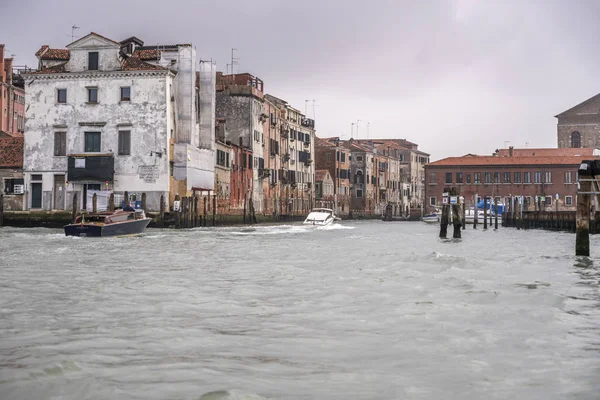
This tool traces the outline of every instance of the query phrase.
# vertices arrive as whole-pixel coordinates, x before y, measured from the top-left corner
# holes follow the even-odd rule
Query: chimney
[[[5,75],[5,82],[9,84],[12,84],[12,70],[13,58],[9,58],[4,60],[5,63],[4,68],[6,72]]]
[[[513,157],[513,148],[515,147],[511,146],[509,148],[509,157]]]
[[[5,73],[4,62],[5,46],[4,44],[0,44],[0,82],[5,82]]]

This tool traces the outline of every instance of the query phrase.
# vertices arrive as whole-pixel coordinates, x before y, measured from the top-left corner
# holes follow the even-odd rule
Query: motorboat
[[[332,209],[322,208],[314,208],[308,215],[303,224],[308,225],[322,226],[326,226],[332,224],[335,220],[339,220],[341,218],[336,217]]]
[[[425,215],[422,217],[422,221],[426,223],[433,224],[440,223],[441,213],[437,212],[432,212],[432,213]]]
[[[124,210],[120,209],[110,212],[99,212],[79,215],[73,223],[64,226],[65,236],[93,237],[97,237],[118,236],[142,234],[152,219],[147,217],[142,209]]]

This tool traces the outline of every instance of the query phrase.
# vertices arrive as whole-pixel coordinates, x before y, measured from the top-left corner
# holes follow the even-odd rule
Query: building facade
[[[329,170],[325,169],[323,170],[317,170],[315,174],[315,198],[317,207],[334,209],[334,181],[331,176]]]
[[[73,193],[78,192],[79,207],[89,209],[91,193],[114,192],[117,199],[126,191],[130,194],[146,193],[147,207],[151,211],[160,209],[160,198],[172,205],[175,195],[189,195],[196,190],[213,190],[214,184],[214,106],[214,69],[212,64],[200,66],[200,71],[195,70],[195,51],[191,45],[176,45],[148,48],[137,38],[130,38],[119,43],[92,32],[68,45],[66,49],[54,49],[44,46],[37,52],[41,68],[35,73],[26,74],[26,92],[27,100],[24,169],[26,196],[25,209],[59,210],[72,207]]]
[[[350,189],[351,181],[350,150],[343,146],[343,142],[337,137],[321,139],[317,137],[315,143],[315,168],[318,170],[327,170],[334,181],[334,210],[337,215],[348,215],[350,209],[351,193]]]
[[[0,138],[0,190],[4,195],[3,204],[4,210],[11,211],[18,211],[23,209],[24,188],[23,169],[23,155],[24,137],[9,137],[7,138]]]
[[[5,58],[5,45],[0,43],[0,138],[18,137],[22,137],[25,126],[25,97],[24,82],[21,76],[13,74],[13,58]]]
[[[557,119],[557,144],[559,148],[600,148],[600,94],[595,96],[555,116]]]
[[[477,156],[473,155],[446,158],[426,165],[426,193],[428,209],[440,206],[442,202],[442,194],[445,187],[457,187],[468,203],[472,205],[476,194],[478,197],[489,196],[505,203],[510,196],[524,196],[525,210],[576,210],[577,172],[582,160],[596,158],[592,154],[592,150],[583,151],[578,155],[563,152],[559,149],[539,149],[538,153],[545,155],[527,155],[536,153],[535,149],[514,149],[520,156],[511,155]]]

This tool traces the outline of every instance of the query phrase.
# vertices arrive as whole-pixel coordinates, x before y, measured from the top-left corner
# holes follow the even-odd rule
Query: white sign
[[[180,201],[176,200],[175,199],[173,206],[173,211],[179,211],[180,209]]]
[[[18,184],[20,185],[14,185],[13,188],[13,193],[16,194],[23,194],[24,192],[24,185]]]
[[[75,158],[75,163],[74,167],[77,168],[85,168],[85,158]]]
[[[458,198],[456,196],[452,196],[451,198],[450,196],[450,204],[458,204]]]
[[[443,199],[443,204],[448,204],[448,197],[443,197],[442,201]]]
[[[158,171],[158,166],[154,165],[139,165],[138,168],[139,179],[143,179],[145,183],[155,183],[157,179],[158,179],[160,175]]]
[[[449,195],[449,193],[447,192],[443,192],[442,195],[444,197],[448,197]]]

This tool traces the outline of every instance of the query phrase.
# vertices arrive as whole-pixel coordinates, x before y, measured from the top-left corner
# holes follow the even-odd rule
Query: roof
[[[121,41],[120,44],[123,44],[121,45],[131,42],[133,42],[139,45],[139,46],[143,46],[144,44],[144,42],[140,39],[134,36],[132,36],[128,38]]]
[[[596,102],[594,101],[600,100],[600,94],[598,94],[594,96],[570,108],[556,115],[555,114],[555,118],[558,118],[566,114],[568,114],[580,107],[589,103]]]
[[[512,151],[513,157],[530,156],[574,156],[578,155],[585,156],[592,156],[594,149],[588,148],[526,148],[518,149],[514,148]],[[500,149],[498,152],[498,156],[503,157],[509,157],[510,151],[509,149]]]
[[[67,49],[55,49],[51,48],[47,45],[42,45],[40,49],[35,53],[35,56],[43,60],[47,60],[68,61],[70,58],[70,51]]]
[[[0,168],[23,168],[24,137],[13,137],[15,138],[0,139]]]
[[[466,167],[473,166],[508,166],[537,165],[579,165],[584,159],[598,158],[590,156],[539,156],[509,157],[485,156],[449,157],[425,165],[428,167],[443,167],[462,166]]]
[[[145,61],[152,60],[158,60],[160,57],[161,52],[155,47],[153,48],[138,48],[134,50],[133,56]]]
[[[113,40],[97,33],[95,32],[90,32],[90,33],[68,44],[66,47],[68,47],[92,35],[94,35],[111,42],[115,44],[120,46],[121,45],[120,43]]]
[[[45,68],[40,69],[42,70],[34,71],[33,71],[28,74],[46,74],[59,73],[63,73],[68,72],[66,69],[66,63],[65,63],[54,66]]]
[[[329,171],[327,170],[316,170],[315,173],[315,182],[321,182],[325,180],[329,173]]]
[[[169,70],[167,68],[160,66],[147,63],[138,58],[134,57],[129,57],[122,61],[122,71],[131,71],[138,70],[142,71],[151,70]]]
[[[315,147],[338,147],[334,144],[326,140],[322,139],[318,137],[315,137]]]

